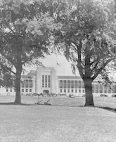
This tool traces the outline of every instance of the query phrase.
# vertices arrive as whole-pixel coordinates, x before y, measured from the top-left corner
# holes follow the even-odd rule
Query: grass
[[[44,105],[34,105],[37,101],[37,97],[22,97],[22,103],[31,104],[33,105],[2,105],[3,102],[7,104],[7,102],[12,102],[14,101],[14,97],[0,97],[0,103],[1,101],[0,110],[1,115],[0,118],[0,142],[116,142],[116,134],[115,136],[116,128],[116,113],[95,107],[78,107],[83,105],[84,103],[84,98],[77,98],[76,100],[73,98],[58,97],[50,98],[50,100],[51,106]],[[46,102],[49,98],[45,97],[39,99],[43,101],[40,103]],[[96,103],[98,101],[98,97],[97,99]]]
[[[39,100],[40,104],[44,104],[43,103],[48,101],[54,105],[61,105],[59,104],[64,105],[75,106],[84,105],[85,101],[85,97],[81,97],[71,98],[65,96],[49,97],[41,97],[40,95]],[[94,97],[94,102],[96,106],[100,106],[98,105],[104,106],[115,107],[116,105],[116,97]],[[25,96],[21,96],[22,100],[22,103],[27,104],[34,104],[38,102],[38,97]],[[15,96],[0,96],[0,103],[14,102],[15,98]]]

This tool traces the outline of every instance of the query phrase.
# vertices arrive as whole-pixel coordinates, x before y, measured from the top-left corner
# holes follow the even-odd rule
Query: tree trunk
[[[16,73],[16,78],[15,87],[16,91],[15,102],[17,104],[21,104],[21,100],[20,87],[21,73],[22,72],[17,70]]]
[[[92,91],[92,80],[90,79],[86,79],[84,80],[85,94],[85,106],[94,106],[93,96]]]
[[[16,92],[15,103],[17,104],[21,104],[21,99],[20,86],[21,77],[22,69],[21,55],[21,48],[19,48],[21,47],[17,48],[17,57],[16,55],[17,60],[16,71],[16,79],[15,86]]]

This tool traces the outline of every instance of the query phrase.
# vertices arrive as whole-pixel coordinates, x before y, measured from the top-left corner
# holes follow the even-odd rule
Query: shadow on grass
[[[1,105],[35,105],[33,104],[27,104],[21,103],[21,104],[13,102],[3,102],[1,103],[0,104]]]
[[[98,108],[103,109],[116,113],[116,108],[105,107],[95,106]]]
[[[70,105],[64,105],[62,104],[60,105],[56,104],[58,105],[47,103],[46,102],[42,104],[40,103],[35,103],[31,104],[21,103],[21,104],[13,102],[1,102],[0,105],[13,105],[26,106],[32,106],[36,105],[45,106],[52,106],[59,107],[57,106],[64,107],[94,107],[107,110],[112,112],[116,113],[116,108],[105,107],[95,106],[88,106],[80,105],[76,106]]]
[[[26,106],[35,106],[33,105],[37,106],[35,105],[42,106],[51,106],[58,107],[56,106],[65,107],[85,107],[82,105],[75,106],[71,105],[57,104],[51,104],[46,102],[44,103],[37,103],[39,102],[31,104],[25,103],[21,103],[21,104],[13,102],[1,102],[0,105],[13,105]]]
[[[40,105],[45,105],[54,106],[52,104],[48,103],[45,102],[44,104],[36,103],[31,104],[25,103],[21,103],[21,104],[13,102],[1,102],[0,105],[14,105],[27,106]]]
[[[79,106],[69,106],[72,107],[92,107],[97,108],[104,109],[108,111],[110,111],[116,113],[116,108],[105,107],[95,106],[87,106],[81,105]]]

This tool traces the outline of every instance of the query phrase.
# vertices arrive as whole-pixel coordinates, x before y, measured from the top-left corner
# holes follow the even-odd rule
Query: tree
[[[15,78],[11,73],[10,71],[6,70],[4,69],[6,68],[1,68],[0,73],[0,86],[7,87],[14,87],[14,82]]]
[[[28,1],[16,0],[3,0],[0,6],[0,58],[5,60],[3,61],[5,62],[0,62],[1,69],[7,70],[8,71],[15,75],[15,84],[16,92],[15,103],[21,103],[20,86],[21,76],[22,70],[24,65],[39,57],[39,58],[43,58],[47,54],[49,54],[49,50],[48,48],[50,41],[49,39],[51,35],[49,31],[52,31],[54,27],[53,22],[53,18],[50,17],[49,10],[48,2],[47,0],[43,2],[41,0],[35,1],[37,0],[33,1],[27,0]]]
[[[14,87],[14,84],[15,78],[12,74],[11,71],[7,70],[12,67],[10,65],[9,63],[8,65],[8,63],[5,58],[0,56],[0,68],[1,66],[0,71],[0,86],[9,87]],[[7,64],[7,67],[6,65]],[[8,66],[9,65],[9,68]]]
[[[56,46],[58,49],[58,45],[60,42],[60,45],[64,51],[64,54],[67,59],[72,61],[72,66],[74,71],[77,67],[78,68],[80,75],[84,82],[85,92],[85,106],[94,106],[93,96],[92,91],[92,82],[97,78],[99,74],[104,72],[106,67],[111,61],[115,59],[115,43],[116,43],[114,39],[115,34],[115,30],[114,30],[116,26],[115,21],[109,8],[108,7],[108,1],[104,1],[82,0],[69,1],[67,0],[64,5],[65,10],[56,14],[56,22],[58,22],[62,23],[62,27],[60,30],[54,31],[55,41]]]

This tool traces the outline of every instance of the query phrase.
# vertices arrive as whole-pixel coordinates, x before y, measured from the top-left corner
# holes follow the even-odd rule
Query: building
[[[36,69],[38,70],[32,70],[26,75],[22,75],[21,80],[21,93],[24,94],[41,93],[45,94],[54,93],[58,94],[67,95],[72,94],[76,96],[80,96],[84,95],[85,91],[84,86],[84,84],[81,78],[82,77],[76,76],[58,76],[56,75],[56,71],[53,67],[49,67],[43,68],[44,67],[40,67]],[[111,96],[115,94],[116,94],[116,83],[115,83],[111,86],[108,87],[101,84],[96,80],[93,83],[93,95],[98,96],[103,93],[104,94],[108,94],[106,95]],[[0,90],[0,94],[3,95],[15,95],[15,89],[11,88],[7,88],[1,87]]]

